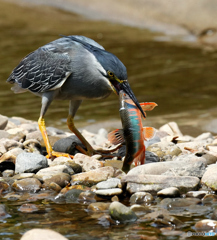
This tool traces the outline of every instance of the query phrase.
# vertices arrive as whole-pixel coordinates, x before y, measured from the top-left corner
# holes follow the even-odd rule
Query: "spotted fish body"
[[[143,128],[141,115],[140,111],[134,103],[125,92],[121,91],[119,94],[120,100],[120,115],[122,123],[123,129],[118,129],[110,133],[108,137],[111,142],[115,144],[125,141],[126,147],[126,153],[125,158],[122,169],[124,172],[128,172],[133,161],[134,161],[136,166],[144,164],[145,160],[145,148],[144,141],[153,137],[155,130],[151,127]],[[153,109],[157,104],[153,103],[144,103],[140,104],[144,111],[149,111]]]

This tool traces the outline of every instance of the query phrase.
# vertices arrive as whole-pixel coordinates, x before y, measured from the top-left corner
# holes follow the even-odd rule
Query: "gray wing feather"
[[[65,47],[54,43],[55,41],[51,43],[46,45],[27,55],[13,71],[9,77],[7,81],[11,83],[15,83],[19,85],[22,89],[27,89],[33,92],[43,92],[54,89],[63,84],[67,78],[71,73],[71,57],[67,54],[70,46]]]

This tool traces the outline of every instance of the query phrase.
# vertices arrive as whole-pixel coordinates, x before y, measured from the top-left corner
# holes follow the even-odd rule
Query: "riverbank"
[[[125,154],[124,147],[114,153],[113,157],[104,157],[100,154],[89,157],[78,152],[72,146],[74,141],[78,143],[72,134],[55,128],[48,128],[49,137],[55,149],[68,149],[69,153],[74,155],[74,158],[59,157],[52,161],[43,156],[46,154],[42,138],[36,122],[20,118],[9,118],[0,115],[0,148],[1,156],[0,160],[1,174],[0,182],[1,190],[1,211],[0,218],[5,220],[0,223],[2,235],[7,235],[9,240],[19,239],[27,231],[35,227],[37,221],[37,228],[50,228],[64,235],[66,239],[96,239],[102,239],[108,236],[113,237],[121,235],[123,240],[127,234],[132,238],[138,238],[151,235],[156,239],[162,239],[166,236],[172,235],[177,239],[185,239],[188,232],[202,231],[207,232],[217,232],[217,217],[215,209],[217,182],[216,176],[217,144],[215,136],[208,132],[194,138],[188,135],[183,135],[175,122],[171,122],[159,128],[155,137],[152,141],[146,143],[147,147],[145,164],[131,169],[127,174],[121,171],[122,162]],[[114,147],[107,141],[107,133],[106,129],[100,129],[97,134],[84,131],[83,134],[94,148],[109,148]],[[31,234],[22,239],[33,239]],[[82,231],[90,227],[91,231]],[[43,219],[50,219],[46,223]],[[151,232],[146,232],[148,227]],[[14,228],[14,220],[17,224]]]

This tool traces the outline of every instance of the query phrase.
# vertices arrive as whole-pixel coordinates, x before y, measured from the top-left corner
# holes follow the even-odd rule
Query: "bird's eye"
[[[108,71],[108,75],[111,79],[112,77],[113,79],[114,75],[112,72]]]

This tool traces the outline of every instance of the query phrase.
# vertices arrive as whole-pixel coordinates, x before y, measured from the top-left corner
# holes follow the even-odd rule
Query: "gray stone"
[[[21,152],[17,157],[15,167],[15,173],[35,173],[41,169],[44,168],[48,167],[48,165],[47,158],[42,155],[35,153],[31,153]]]
[[[21,148],[23,148],[23,144],[17,141],[10,139],[1,139],[0,143],[1,141],[4,145],[4,146],[6,149],[8,151],[14,148],[18,148],[16,147]]]
[[[169,135],[174,136],[179,136],[179,137],[183,136],[183,135],[180,130],[176,122],[170,122],[160,127],[159,130],[162,131],[167,132]]]
[[[162,197],[179,197],[180,195],[179,189],[175,187],[171,187],[163,189],[161,191],[157,192],[157,196]]]
[[[10,134],[6,131],[4,130],[0,130],[0,139],[9,138],[10,136]]]
[[[44,180],[44,184],[42,184],[46,187],[51,186],[49,185],[53,182],[57,184],[61,187],[63,188],[64,187],[69,184],[69,183],[71,179],[70,175],[66,173],[61,173],[54,175],[49,178],[48,178]]]
[[[75,173],[79,173],[82,172],[82,167],[78,164],[74,162],[75,161],[70,158],[64,157],[59,157],[55,158],[53,161],[52,160],[49,164],[50,167],[55,166],[61,165],[65,165],[71,168],[72,168]]]
[[[94,192],[98,195],[109,196],[119,195],[122,194],[122,189],[118,188],[114,188],[110,189],[103,189],[97,190]]]
[[[209,132],[205,132],[207,133],[203,133],[194,139],[194,141],[205,141],[203,140],[207,141],[208,139],[212,139],[213,140],[214,139],[213,135]]]
[[[15,163],[17,156],[23,152],[24,152],[24,150],[20,148],[14,148],[8,151],[9,152],[4,153],[0,159],[0,162],[3,162],[7,160],[7,161],[11,161],[11,162]]]
[[[160,160],[160,159],[155,153],[148,151],[146,151],[145,154],[145,164],[148,163],[159,162]]]
[[[41,240],[67,240],[67,238],[66,238],[59,233],[49,229],[43,229],[35,228],[33,229],[28,231],[22,236],[20,240],[36,240],[40,239]]]
[[[183,176],[175,177],[171,176],[155,175],[141,174],[139,175],[128,175],[122,178],[122,181],[127,183],[127,191],[132,194],[136,192],[149,192],[155,194],[159,191],[165,188],[171,187],[175,187],[179,189],[180,193],[185,193],[191,190],[197,190],[199,187],[200,182],[199,178],[195,177]]]
[[[133,222],[137,220],[137,217],[135,213],[128,207],[119,202],[116,201],[111,203],[109,208],[109,212],[112,218],[113,219],[120,222]]]
[[[201,183],[206,185],[208,187],[215,191],[217,190],[217,165],[215,164],[211,165],[210,164],[203,176],[201,180]]]
[[[186,193],[186,197],[192,197],[202,199],[207,193],[208,195],[208,191],[190,191]]]
[[[24,178],[26,179],[18,180],[14,180],[16,181],[12,184],[12,188],[16,191],[21,191],[36,192],[40,190],[41,186],[41,184],[39,180],[35,178]]]
[[[116,187],[120,188],[122,187],[120,179],[116,178],[110,178],[106,181],[103,181],[97,184],[96,187],[98,189],[103,189],[118,188]]]
[[[144,203],[149,203],[153,201],[154,199],[152,195],[150,193],[146,192],[138,192],[134,193],[133,195],[131,195],[130,199],[130,203],[135,203],[139,204]]]

